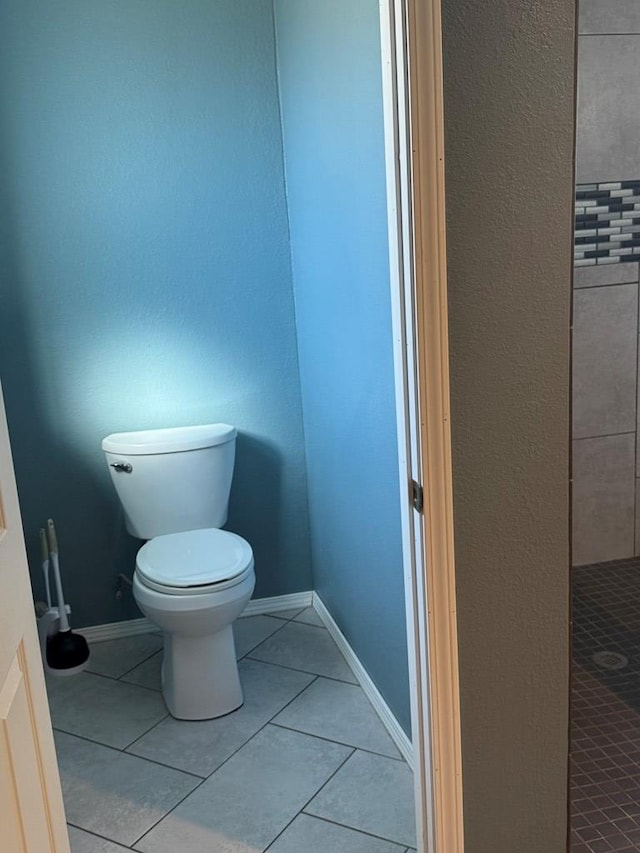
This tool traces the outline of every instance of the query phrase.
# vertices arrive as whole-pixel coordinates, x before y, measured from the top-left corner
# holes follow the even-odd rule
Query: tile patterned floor
[[[571,853],[629,853],[640,850],[640,561],[634,560],[580,567],[573,570],[573,639],[571,773]]]
[[[152,633],[94,644],[89,669],[77,677],[48,679],[48,689],[73,853],[120,853],[133,850],[145,853],[327,853],[408,853],[415,848],[412,775],[314,610],[310,609],[238,619],[235,634],[246,703],[236,712],[214,721],[184,722],[169,717],[159,692],[162,637]]]

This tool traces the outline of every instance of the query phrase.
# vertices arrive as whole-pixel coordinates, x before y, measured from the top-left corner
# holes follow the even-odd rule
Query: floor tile
[[[128,751],[201,776],[208,776],[248,740],[278,712],[310,683],[312,675],[247,659],[238,664],[244,692],[244,705],[235,712],[213,720],[193,722],[180,721],[169,717],[134,744]]]
[[[234,633],[236,649],[236,655],[238,659],[243,657],[272,634],[282,628],[282,621],[269,616],[261,615],[241,618],[234,623]]]
[[[268,853],[340,853],[405,853],[405,847],[358,832],[354,830],[306,815],[301,813],[268,849]]]
[[[94,740],[100,743],[120,748],[125,748],[168,714],[160,694],[147,689],[89,673],[83,673],[79,675],[65,678],[48,677],[47,685],[51,715],[54,728]]]
[[[141,663],[162,648],[162,638],[156,634],[147,633],[143,634],[90,644],[91,657],[86,671],[114,678],[118,678]]]
[[[202,853],[209,850],[218,853],[249,853],[263,850],[284,829],[306,802],[336,770],[350,753],[348,748],[294,732],[268,725],[139,842],[135,849],[149,853]]]
[[[295,622],[301,622],[307,624],[314,625],[318,627],[324,627],[324,624],[316,611],[313,607],[308,607],[299,613],[294,619]]]
[[[73,736],[57,732],[55,738],[67,818],[72,824],[125,845],[132,844],[201,782],[198,778]]]
[[[597,853],[603,849],[610,853],[637,850],[640,839],[640,654],[640,559],[627,560],[583,566],[572,570],[573,634],[572,652],[571,803],[572,852]]]
[[[75,827],[68,826],[71,853],[125,853],[131,848],[126,848],[118,844],[84,831]]]
[[[306,813],[327,819],[395,842],[401,845],[415,845],[414,795],[412,775],[407,765],[403,762],[357,750],[305,809]]]
[[[250,656],[255,659],[301,670],[352,683],[358,682],[326,630],[295,622],[288,622],[283,628],[252,651]]]
[[[370,703],[361,687],[320,677],[278,715],[273,722],[293,729],[399,759],[400,754]]]
[[[161,650],[121,677],[121,681],[145,687],[149,689],[161,691],[161,669],[163,657],[163,651]]]

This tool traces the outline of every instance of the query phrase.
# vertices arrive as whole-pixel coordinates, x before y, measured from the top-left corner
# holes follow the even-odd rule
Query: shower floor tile
[[[93,644],[93,673],[67,679],[49,679],[54,726],[67,732],[56,732],[72,853],[114,853],[131,849],[149,853],[218,851],[222,853],[303,850],[313,853],[332,853],[336,848],[355,853],[404,853],[413,837],[413,796],[410,771],[379,722],[371,705],[313,610],[309,608],[237,620],[236,645],[245,687],[245,705],[232,715],[201,723],[177,721],[167,715],[158,689],[161,652],[155,651],[161,639],[156,635]],[[363,762],[373,763],[379,784],[364,794],[348,775]],[[111,697],[99,707],[96,695]]]
[[[629,853],[640,850],[640,559],[574,568],[573,573],[573,647],[571,733],[571,853]]]

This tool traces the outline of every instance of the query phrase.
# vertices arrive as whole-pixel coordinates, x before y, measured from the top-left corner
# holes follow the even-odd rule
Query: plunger
[[[64,599],[59,566],[57,537],[52,519],[48,519],[47,527],[50,557],[55,582],[59,615],[60,630],[47,643],[47,664],[51,669],[62,670],[68,670],[82,666],[89,658],[89,648],[85,638],[81,635],[73,633],[70,627]]]

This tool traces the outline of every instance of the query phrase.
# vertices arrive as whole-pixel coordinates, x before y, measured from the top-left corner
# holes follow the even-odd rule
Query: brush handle
[[[48,558],[43,564],[43,572],[45,585],[47,605],[50,610],[52,606],[51,591],[49,573],[49,568],[50,562]]]
[[[51,558],[56,588],[58,606],[60,623],[60,631],[69,631],[70,627],[66,610],[61,581],[58,558],[58,554],[52,550],[51,554]]]
[[[52,603],[49,576],[49,552],[45,530],[42,527],[39,532],[42,561],[42,567],[45,585],[47,602],[49,609],[51,609]]]
[[[43,563],[49,559],[49,551],[46,534],[44,528],[40,528],[39,534],[41,553],[41,558]]]
[[[57,537],[53,520],[50,518],[47,522],[47,527],[49,546],[49,550],[51,554],[58,553],[58,546]]]
[[[62,587],[58,556],[58,546],[56,533],[53,520],[48,518],[47,527],[51,564],[53,568],[56,589],[60,623],[60,632],[68,632],[70,629],[64,598]]]

